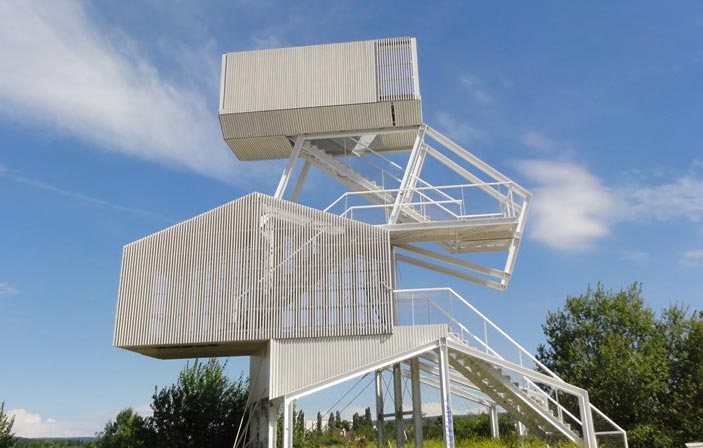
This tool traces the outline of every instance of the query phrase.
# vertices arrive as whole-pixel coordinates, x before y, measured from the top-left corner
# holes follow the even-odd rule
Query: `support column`
[[[418,448],[423,448],[423,421],[421,405],[420,376],[419,361],[418,357],[410,360],[412,400],[415,447]]]
[[[438,351],[439,359],[440,389],[442,412],[443,429],[445,448],[454,448],[455,444],[452,412],[450,394],[449,364],[448,359],[448,350],[446,342],[446,338],[442,338],[440,344]]]
[[[294,400],[288,399],[284,399],[283,412],[283,432],[282,436],[283,448],[293,448],[293,433],[294,417],[293,413],[294,407]]]
[[[594,426],[589,401],[588,392],[584,390],[578,398],[582,425],[582,433],[586,448],[597,448],[597,440],[595,434]]]
[[[302,135],[298,135],[296,139],[286,166],[284,170],[274,195],[275,198],[279,199],[283,199],[284,194],[290,179],[291,174],[295,166],[296,161],[300,153],[305,137]]]
[[[425,151],[424,138],[426,126],[422,124],[418,130],[414,144],[402,179],[399,188],[393,208],[389,217],[388,224],[396,224],[400,215],[403,204],[409,201],[413,194],[412,190],[416,187],[417,181],[424,161]]]
[[[394,396],[396,445],[399,448],[403,448],[405,440],[404,433],[403,408],[402,379],[401,366],[399,363],[393,365]]]
[[[517,424],[517,431],[519,436],[522,437],[526,436],[527,433],[526,428],[522,421],[518,419]],[[518,404],[517,409],[518,413],[520,414],[521,409],[519,405]]]
[[[268,448],[276,448],[277,434],[277,428],[278,412],[280,401],[268,401],[268,423],[267,440],[267,444]]]
[[[376,400],[376,416],[377,436],[378,448],[384,447],[385,443],[384,409],[383,382],[382,370],[375,371]]]
[[[290,200],[293,202],[297,202],[300,196],[302,189],[303,185],[305,181],[311,165],[309,161],[305,160],[304,164],[298,177]]]
[[[490,422],[491,428],[491,434],[492,438],[497,439],[500,437],[499,430],[499,418],[497,409],[497,405],[493,404],[493,405],[489,407]]]

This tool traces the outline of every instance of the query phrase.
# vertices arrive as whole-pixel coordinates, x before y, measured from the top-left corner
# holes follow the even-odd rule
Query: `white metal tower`
[[[398,262],[501,290],[509,285],[530,205],[530,192],[423,122],[415,38],[396,38],[370,41],[232,53],[223,56],[219,116],[224,139],[240,160],[288,159],[273,197],[255,192],[124,247],[114,344],[156,358],[251,355],[249,446],[275,446],[276,418],[281,407],[284,415],[284,448],[291,447],[294,400],[360,375],[376,374],[378,446],[384,445],[383,419],[393,417],[401,430],[406,413],[413,416],[416,446],[422,446],[422,406],[420,383],[440,389],[445,446],[453,447],[452,395],[484,405],[491,416],[493,435],[498,437],[498,411],[503,410],[520,422],[520,430],[549,439],[565,439],[593,448],[603,439],[627,447],[626,433],[591,404],[586,391],[564,382],[460,295],[448,288],[404,289],[396,281]],[[301,198],[318,205],[331,188],[304,188],[311,166],[330,176],[345,189],[319,209],[301,205]],[[391,370],[394,383],[394,412],[385,411],[382,373]],[[412,411],[405,411],[399,389],[404,377],[411,379]],[[405,444],[403,430],[394,435],[398,446]]]

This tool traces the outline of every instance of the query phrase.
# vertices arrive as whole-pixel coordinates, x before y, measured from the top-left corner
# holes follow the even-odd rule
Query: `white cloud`
[[[691,267],[696,266],[703,264],[703,249],[692,249],[682,253],[680,261],[682,265]]]
[[[533,203],[528,225],[533,238],[553,248],[563,250],[582,250],[590,248],[594,241],[609,234],[609,223],[613,221],[617,213],[618,198],[595,176],[584,167],[573,163],[544,160],[524,160],[517,163],[518,170],[536,186],[532,188]]]
[[[69,437],[92,436],[96,431],[96,423],[92,422],[71,422],[63,421],[52,418],[44,418],[39,414],[30,412],[24,409],[14,409],[8,411],[8,415],[14,416],[15,420],[14,422],[13,431],[17,436],[30,438],[47,437]]]
[[[458,121],[450,115],[444,112],[441,112],[436,115],[436,119],[438,124],[438,128],[448,135],[453,140],[457,141],[458,143],[473,144],[486,141],[487,137],[486,133],[467,124]]]
[[[49,183],[36,179],[16,174],[5,168],[4,170],[0,169],[0,177],[6,178],[15,182],[27,185],[47,191],[75,200],[88,204],[106,207],[116,211],[129,213],[139,215],[166,222],[173,223],[175,220],[160,215],[143,209],[116,204],[111,202],[81,193],[61,188]],[[4,168],[1,164],[0,168]]]
[[[251,170],[238,170],[234,158],[222,140],[217,122],[216,107],[208,103],[207,97],[215,92],[202,93],[166,80],[155,66],[141,56],[131,42],[126,42],[119,32],[108,34],[93,23],[83,2],[57,1],[0,1],[0,14],[3,18],[3,25],[0,29],[0,65],[0,112],[7,117],[35,126],[47,127],[78,137],[98,146],[162,164],[189,169],[208,176],[231,181]]]
[[[642,263],[647,261],[650,259],[650,255],[648,252],[636,250],[623,250],[620,259],[626,261],[638,263]]]
[[[467,89],[473,99],[478,103],[485,106],[489,105],[493,103],[493,98],[483,87],[480,79],[475,76],[471,75],[466,75],[461,78],[461,82],[463,86]]]
[[[622,197],[627,199],[629,205],[627,210],[631,219],[655,219],[661,221],[668,221],[681,219],[699,223],[703,221],[703,179],[695,173],[689,173],[670,182],[657,185],[647,185],[642,183],[625,187],[621,189],[620,193]]]
[[[542,152],[551,152],[557,149],[558,145],[555,141],[547,137],[539,131],[532,130],[524,133],[519,137],[522,143],[529,148]]]
[[[0,282],[0,296],[2,296],[7,295],[5,296],[15,295],[19,294],[19,290],[11,285],[9,284]]]
[[[266,36],[258,36],[256,35],[251,38],[254,49],[266,49],[281,48],[285,46],[283,39],[279,36],[275,34],[271,34]]]
[[[584,166],[575,163],[545,160],[524,160],[517,163],[518,170],[533,184],[534,201],[528,227],[533,238],[556,249],[565,250],[581,250],[591,248],[594,242],[610,234],[612,225],[619,223],[640,223],[654,220],[663,222],[677,220],[682,220],[698,223],[703,223],[703,178],[694,172],[679,177],[670,182],[652,185],[644,178],[624,186],[608,186]],[[623,251],[621,259],[631,261],[646,261],[648,254],[640,251]]]
[[[683,258],[691,260],[703,260],[703,249],[695,249],[693,250],[689,250],[683,253]]]

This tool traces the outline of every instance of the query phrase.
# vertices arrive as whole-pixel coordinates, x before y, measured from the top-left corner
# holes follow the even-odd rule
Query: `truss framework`
[[[292,150],[275,192],[275,198],[284,198],[298,159],[305,161],[289,199],[298,201],[311,164],[350,189],[329,205],[324,211],[375,224],[388,230],[396,253],[396,260],[499,290],[505,290],[511,278],[523,233],[531,198],[527,190],[430,126],[424,124],[416,127],[373,129],[348,132],[298,135],[291,140]],[[428,159],[434,159],[443,169],[463,179],[466,183],[450,185],[433,185],[423,178],[423,169]],[[378,136],[415,132],[413,147],[399,147],[392,151],[377,152],[371,147]],[[505,256],[503,265],[493,266],[467,259],[475,253],[504,252]],[[408,152],[406,163],[402,165],[390,159],[388,152]],[[364,174],[353,168],[350,160],[371,166],[371,174]],[[395,188],[386,188],[386,180],[394,182]],[[479,201],[471,202],[479,194]]]

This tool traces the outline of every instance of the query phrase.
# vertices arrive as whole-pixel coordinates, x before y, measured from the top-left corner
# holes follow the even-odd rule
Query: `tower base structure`
[[[543,373],[508,360],[480,344],[473,344],[456,332],[453,322],[448,324],[397,326],[391,336],[359,337],[333,337],[324,339],[272,341],[251,359],[250,383],[250,421],[246,437],[250,447],[276,448],[278,418],[282,415],[282,447],[293,447],[294,410],[296,400],[357,377],[376,375],[376,425],[378,446],[384,446],[392,437],[400,448],[406,443],[406,428],[413,428],[415,447],[423,446],[423,413],[420,386],[438,389],[441,399],[441,417],[445,447],[455,447],[453,422],[455,413],[452,403],[458,399],[470,401],[484,408],[490,419],[492,437],[499,437],[498,421],[499,413],[507,413],[524,432],[550,441],[567,440],[588,448],[597,448],[599,438],[621,441],[620,446],[627,447],[625,432],[590,404],[587,391],[566,383],[547,370]],[[400,378],[410,378],[412,399],[410,411],[403,408]],[[560,404],[554,397],[572,396],[580,409],[575,413]],[[386,433],[384,421],[396,421],[396,433]],[[393,385],[388,387],[382,378],[383,371],[392,372]],[[393,395],[393,403],[384,402],[388,395]]]

